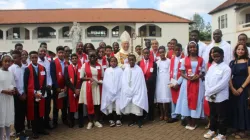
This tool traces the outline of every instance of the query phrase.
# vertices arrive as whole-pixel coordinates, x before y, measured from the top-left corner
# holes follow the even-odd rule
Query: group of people
[[[187,45],[183,46],[174,38],[165,46],[159,46],[158,40],[145,40],[145,47],[136,46],[133,54],[130,50],[130,35],[125,31],[121,36],[121,49],[116,41],[112,47],[101,42],[96,50],[92,43],[83,44],[82,42],[77,43],[76,53],[71,54],[71,49],[67,46],[57,46],[56,51],[56,57],[52,58],[47,52],[47,44],[42,42],[37,51],[26,52],[21,44],[16,44],[15,49],[11,54],[5,54],[1,56],[0,84],[0,140],[5,134],[7,139],[10,139],[10,125],[14,124],[17,137],[25,136],[25,119],[32,130],[34,139],[39,138],[39,134],[46,135],[50,134],[45,129],[57,128],[58,123],[58,113],[60,109],[62,122],[71,128],[75,127],[75,119],[78,119],[79,128],[84,127],[84,116],[88,116],[87,130],[93,127],[103,127],[100,121],[106,115],[111,127],[122,126],[121,116],[128,116],[129,120],[128,127],[136,124],[142,128],[143,120],[154,121],[156,104],[159,109],[159,120],[171,123],[176,122],[180,119],[187,130],[195,130],[197,126],[196,120],[207,117],[209,121],[208,126],[208,132],[204,134],[204,138],[213,138],[213,140],[226,140],[227,128],[234,128],[232,135],[236,138],[246,138],[246,132],[250,127],[248,105],[248,93],[250,77],[249,55],[247,45],[247,35],[243,34],[239,35],[237,44],[234,48],[222,39],[222,31],[218,29],[213,32],[213,41],[208,46],[199,40],[199,31],[195,30],[190,32],[190,41]],[[53,100],[52,118],[50,118],[51,106],[51,100]]]

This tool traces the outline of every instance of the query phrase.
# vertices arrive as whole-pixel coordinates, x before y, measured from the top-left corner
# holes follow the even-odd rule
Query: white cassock
[[[104,74],[103,84],[102,89],[102,93],[101,110],[102,112],[107,115],[112,113],[114,110],[118,115],[122,114],[120,112],[119,103],[121,90],[122,84],[122,76],[123,70],[119,67],[114,68],[110,67],[111,68],[107,68]]]
[[[206,50],[207,46],[206,44],[200,41],[198,42],[199,50],[199,54],[197,54],[201,57],[202,57]],[[186,56],[188,56],[187,45],[184,50],[185,57]]]
[[[148,100],[146,84],[145,80],[144,75],[141,69],[138,65],[135,65],[132,69],[130,66],[126,67],[123,73],[122,80],[122,87],[120,99],[120,108],[122,113],[125,114],[134,114],[137,116],[141,116],[143,115],[143,111],[144,109],[147,113],[148,111]]]
[[[204,54],[203,55],[203,59],[204,59],[206,64],[208,63],[209,57],[209,53],[212,48],[216,46],[220,47],[219,48],[223,49],[224,53],[224,62],[229,65],[229,64],[231,61],[232,59],[233,61],[233,50],[230,44],[225,41],[222,40],[217,46],[216,44],[214,41],[209,45],[208,45]]]

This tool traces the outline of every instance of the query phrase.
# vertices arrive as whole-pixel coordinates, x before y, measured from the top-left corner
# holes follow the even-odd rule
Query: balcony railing
[[[238,26],[237,32],[238,31],[250,30],[250,22],[247,23],[241,24]]]

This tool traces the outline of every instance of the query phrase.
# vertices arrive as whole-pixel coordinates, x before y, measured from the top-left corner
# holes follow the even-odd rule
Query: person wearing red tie
[[[50,68],[50,72],[52,80],[53,98],[53,104],[54,102],[53,109],[53,123],[54,127],[57,127],[58,121],[58,112],[60,108],[62,112],[62,120],[65,125],[67,125],[67,97],[65,93],[66,91],[64,75],[64,68],[70,64],[64,60],[65,53],[64,51],[64,47],[62,46],[58,46],[56,49],[57,54],[58,58],[54,59],[56,60],[51,61]]]
[[[81,67],[84,63],[88,61],[87,53],[86,55],[83,51],[84,47],[82,42],[78,42],[76,48],[77,53],[78,57],[78,62],[77,62],[79,67]]]
[[[152,51],[151,49],[149,58],[155,62],[160,59],[160,55],[158,51],[159,44],[157,40],[153,40],[151,41]]]
[[[170,87],[172,96],[171,111],[172,114],[170,120],[169,118],[168,123],[172,123],[177,121],[177,115],[175,113],[175,109],[178,97],[179,97],[179,93],[181,82],[182,82],[181,71],[179,70],[181,65],[181,62],[184,57],[185,56],[181,55],[182,53],[182,44],[181,46],[178,42],[174,48],[175,57],[174,55],[170,60]]]
[[[143,54],[143,58],[139,63],[138,61],[138,66],[140,66],[144,74],[144,75],[146,82],[147,89],[148,99],[149,110],[147,114],[146,113],[144,110],[144,115],[149,121],[153,121],[154,119],[154,103],[155,89],[156,83],[157,67],[156,63],[151,59],[149,58],[150,52],[146,47],[142,52]]]
[[[78,112],[79,120],[79,128],[82,128],[83,126],[83,104],[78,104],[80,91],[81,84],[80,75],[80,67],[77,65],[78,57],[76,54],[72,54],[71,57],[72,64],[65,68],[65,75],[64,73],[65,79],[65,83],[67,87],[68,100],[69,104],[68,102],[69,108],[68,106],[69,119],[68,117],[69,123],[69,127],[72,128],[73,128],[75,123],[73,122],[75,121],[74,116],[75,112]]]

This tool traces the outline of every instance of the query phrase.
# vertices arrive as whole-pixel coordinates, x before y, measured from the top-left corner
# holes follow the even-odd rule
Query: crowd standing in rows
[[[25,133],[25,119],[29,128],[32,128],[33,138],[37,139],[41,135],[49,135],[47,129],[55,129],[58,125],[59,111],[61,111],[61,118],[63,123],[71,128],[75,127],[75,120],[78,119],[78,128],[84,128],[84,115],[88,118],[87,130],[93,127],[103,128],[101,121],[106,114],[111,127],[122,127],[122,116],[129,116],[129,126],[137,125],[142,128],[144,120],[155,121],[155,103],[159,108],[159,119],[168,123],[174,123],[180,119],[183,126],[189,130],[195,130],[197,126],[197,119],[208,117],[208,132],[204,134],[204,138],[213,138],[213,140],[225,140],[228,128],[233,130],[230,134],[239,139],[246,137],[246,131],[250,129],[248,95],[250,75],[249,49],[246,45],[248,37],[244,34],[240,34],[238,38],[238,44],[234,47],[222,40],[222,32],[218,29],[213,32],[213,41],[208,46],[199,40],[199,31],[195,30],[190,33],[190,42],[186,45],[182,46],[176,39],[172,39],[166,46],[159,46],[158,40],[145,40],[145,47],[139,45],[135,47],[135,52],[131,54],[130,37],[126,30],[121,36],[121,48],[116,41],[110,46],[101,41],[97,49],[90,43],[83,44],[82,42],[77,43],[76,53],[71,54],[71,49],[67,46],[57,46],[56,51],[56,57],[54,58],[48,54],[46,43],[42,43],[37,51],[26,52],[21,44],[15,44],[15,50],[9,54],[1,55],[0,86],[0,140],[6,135],[6,139],[10,140],[10,125],[14,124],[17,137],[28,137]],[[51,109],[51,100],[53,100],[53,109]],[[52,110],[52,118],[49,116]]]

